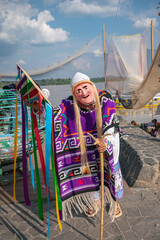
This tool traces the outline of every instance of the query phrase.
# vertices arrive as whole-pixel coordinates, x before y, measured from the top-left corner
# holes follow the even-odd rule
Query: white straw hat
[[[87,82],[92,83],[90,80],[90,78],[86,75],[82,73],[78,72],[77,72],[72,79],[70,84],[71,84],[72,91],[73,91],[75,87],[79,84],[83,82]]]
[[[50,91],[47,89],[42,89],[42,91],[46,96],[48,99],[50,95]]]

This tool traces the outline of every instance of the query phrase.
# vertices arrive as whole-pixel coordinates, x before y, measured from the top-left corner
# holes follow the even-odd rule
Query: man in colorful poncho
[[[116,117],[116,110],[115,103],[111,96],[107,91],[98,91],[87,75],[77,72],[71,82],[73,96],[63,100],[61,104],[54,108],[55,135],[57,166],[62,203],[63,213],[63,220],[72,215],[73,210],[81,212],[84,211],[87,216],[94,216],[100,208],[100,161],[99,152],[104,152],[104,176],[105,202],[110,204],[110,208],[109,212],[112,218],[119,217],[122,213],[119,205],[116,200],[121,198],[123,195],[123,187],[122,176],[119,163],[119,129]],[[94,145],[94,140],[88,133],[92,134],[95,138],[100,140],[99,144]],[[111,134],[106,136],[105,137],[106,133]],[[104,135],[104,138],[99,138]]]
[[[95,215],[100,207],[99,201],[100,197],[99,191],[100,187],[100,163],[99,152],[104,152],[104,169],[105,199],[110,202],[110,212],[113,217],[121,216],[121,210],[117,208],[116,198],[117,200],[123,196],[123,185],[121,172],[119,162],[119,140],[118,123],[116,119],[116,112],[115,103],[109,93],[105,91],[98,91],[87,75],[77,72],[71,82],[73,96],[63,100],[61,104],[56,108],[54,110],[56,142],[57,163],[61,193],[63,212],[63,219],[67,218],[67,213],[72,214],[72,209],[79,209],[79,211],[83,211],[89,216]],[[95,138],[99,138],[107,133],[112,134],[107,136],[96,146],[94,145],[94,141],[88,133],[92,134]]]

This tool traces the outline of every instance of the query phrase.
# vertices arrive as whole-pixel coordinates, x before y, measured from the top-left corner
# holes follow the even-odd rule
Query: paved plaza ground
[[[111,221],[105,210],[104,213],[104,229],[103,240],[160,240],[160,189],[157,187],[152,187],[148,188],[130,188],[123,198],[119,202],[121,206],[123,213],[121,217],[112,222]],[[0,240],[16,240],[20,239],[27,240],[35,240],[48,239],[47,208],[47,203],[45,203],[45,218],[44,222],[38,219],[38,212],[37,201],[33,201],[31,206],[26,207],[24,203],[3,203],[0,207]],[[88,218],[83,214],[74,216],[72,219],[68,219],[66,222],[62,222],[62,233],[59,229],[56,218],[55,201],[50,201],[50,234],[49,239],[54,240],[96,240],[100,239],[100,211],[94,218]],[[1,190],[1,200],[4,197],[9,199],[9,195]]]

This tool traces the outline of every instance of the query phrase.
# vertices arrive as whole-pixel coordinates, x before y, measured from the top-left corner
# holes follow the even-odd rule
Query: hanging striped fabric
[[[61,231],[62,231],[62,226],[60,220],[61,219],[62,205],[60,193],[57,178],[56,166],[55,162],[56,156],[54,141],[54,135],[55,137],[54,128],[54,119],[53,108],[51,104],[47,98],[36,83],[30,77],[19,65],[17,65],[19,74],[21,71],[23,77],[19,78],[19,82],[17,85],[17,90],[21,93],[23,100],[27,100],[31,109],[31,104],[33,100],[38,100],[39,104],[39,112],[40,112],[42,101],[47,101],[46,121],[46,125],[49,125],[46,129],[46,142],[47,142],[45,155],[43,153],[41,144],[41,140],[39,132],[38,124],[36,115],[31,110],[32,128],[32,138],[34,149],[34,154],[35,166],[37,186],[38,201],[39,219],[43,220],[42,198],[39,175],[38,165],[36,153],[36,146],[37,146],[39,154],[41,166],[45,184],[47,196],[48,208],[48,237],[49,235],[50,224],[49,215],[49,200],[51,200],[49,185],[49,179],[50,165],[52,166],[52,170],[53,182],[55,192],[56,200],[56,208],[58,224]],[[25,188],[24,186],[24,190],[26,190]],[[39,117],[40,120],[40,114]],[[28,201],[27,197],[26,198]]]
[[[22,91],[23,99],[26,100],[24,99],[29,100],[30,98],[30,103],[34,100],[38,100],[38,90],[36,89],[31,81],[30,80],[28,85],[27,82],[27,77],[28,76],[24,75],[20,82],[19,82],[17,86],[17,90],[20,91],[21,88]]]

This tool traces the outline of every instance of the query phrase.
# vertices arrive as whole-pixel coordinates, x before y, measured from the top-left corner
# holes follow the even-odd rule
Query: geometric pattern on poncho
[[[63,202],[71,197],[89,192],[95,191],[99,190],[100,186],[100,163],[99,154],[94,144],[94,140],[86,133],[89,132],[97,138],[96,123],[96,118],[95,111],[86,111],[86,109],[80,109],[81,123],[86,145],[86,149],[88,162],[89,166],[90,166],[91,174],[86,173],[82,175],[81,160],[80,156],[79,139],[76,127],[75,114],[74,116],[73,98],[69,97],[68,99],[64,99],[60,105],[54,109],[55,131],[55,137],[57,161],[57,165],[60,185],[61,197]],[[111,144],[107,150],[107,154],[104,154],[105,158],[104,179],[104,184],[109,188],[113,198],[121,198],[123,194],[123,187],[122,185],[115,188],[115,179],[121,176],[120,166],[114,165],[113,152],[113,148]],[[105,91],[99,91],[99,97],[102,109],[103,128],[109,127],[113,127],[113,123],[115,119],[116,111],[115,107],[115,103],[111,97],[111,95]]]

